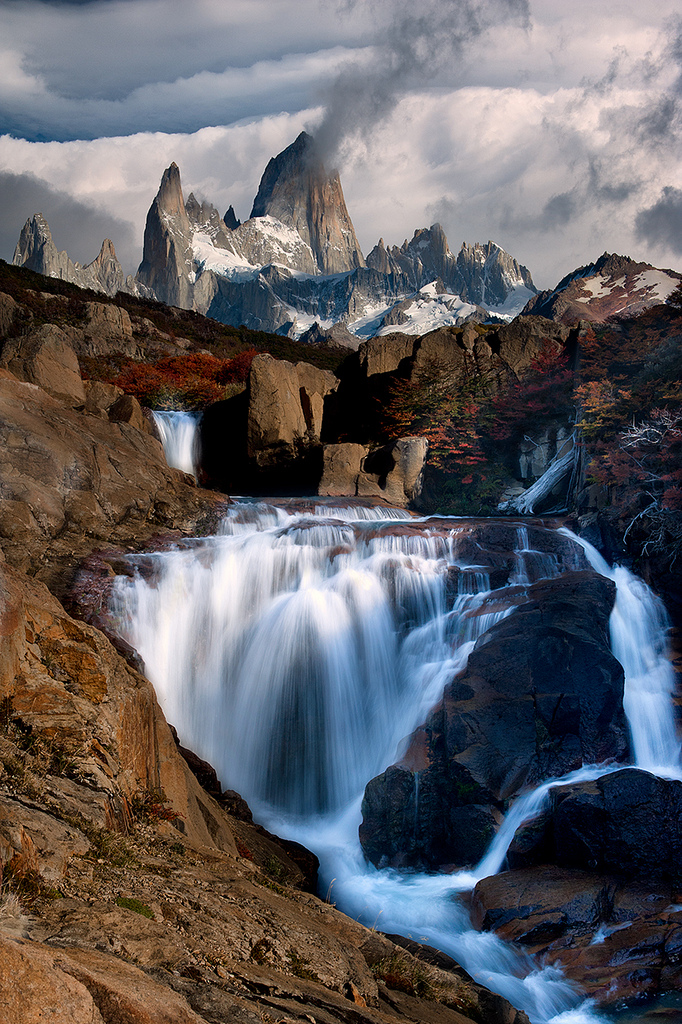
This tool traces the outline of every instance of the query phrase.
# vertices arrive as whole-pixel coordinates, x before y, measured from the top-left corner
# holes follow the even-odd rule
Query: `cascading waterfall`
[[[513,610],[492,591],[484,569],[457,558],[462,523],[435,530],[397,510],[317,507],[314,514],[293,515],[273,506],[245,502],[232,507],[219,536],[187,542],[172,552],[144,556],[152,572],[118,579],[111,608],[121,633],[140,653],[169,720],[179,728],[184,742],[214,764],[224,784],[241,792],[268,827],[312,847],[321,859],[323,877],[340,907],[370,926],[422,937],[452,955],[477,979],[525,1010],[533,1022],[599,1020],[557,968],[539,966],[489,933],[476,933],[454,895],[500,869],[517,826],[540,809],[552,786],[601,776],[614,767],[588,766],[518,798],[481,863],[474,870],[439,876],[380,871],[365,862],[357,838],[361,798],[367,781],[396,760],[396,750],[440,698],[445,685],[465,664],[476,639]],[[614,651],[626,670],[626,700],[638,766],[679,778],[680,755],[669,706],[672,681],[661,645],[661,609],[647,588],[624,570],[611,570],[593,548],[576,538],[596,570],[616,580],[618,595],[611,622]],[[514,583],[525,585],[559,573],[557,558],[530,549],[527,530],[519,527]],[[459,567],[456,598],[446,601],[448,566]]]
[[[199,414],[180,411],[153,411],[153,418],[161,438],[167,463],[171,467],[196,476],[198,461],[198,437],[197,430],[199,419]]]

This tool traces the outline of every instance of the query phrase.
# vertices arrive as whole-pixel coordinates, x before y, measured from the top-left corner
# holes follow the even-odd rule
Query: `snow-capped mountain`
[[[322,333],[339,324],[336,335],[355,347],[364,337],[398,331],[412,335],[470,319],[513,318],[536,292],[529,273],[495,243],[464,245],[455,256],[440,225],[419,229],[411,240],[387,249],[381,239],[365,262],[345,202],[338,172],[326,170],[312,138],[303,131],[294,142],[266,165],[249,219],[240,224],[231,206],[223,218],[212,204],[190,194],[185,201],[179,167],[173,162],[165,171],[147,216],[142,260],[135,279],[124,282],[120,267],[99,273],[106,250],[86,269],[71,263],[65,253],[43,258],[35,253],[50,249],[38,241],[35,228],[25,227],[15,260],[42,272],[65,277],[112,294],[121,289],[134,291],[180,307],[193,309],[226,323],[300,336],[317,324]],[[50,233],[41,220],[40,231]]]
[[[565,323],[575,323],[579,318],[601,323],[614,316],[632,316],[650,306],[664,302],[680,282],[680,274],[667,270],[656,269],[649,264],[634,261],[628,257],[605,253],[596,262],[578,269],[561,280],[555,289],[538,293],[523,310],[524,314],[534,314]]]

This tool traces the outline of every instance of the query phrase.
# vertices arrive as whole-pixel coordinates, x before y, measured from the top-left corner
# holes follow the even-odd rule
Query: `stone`
[[[307,427],[300,400],[299,376],[295,365],[284,360],[277,360],[263,352],[255,357],[251,366],[248,385],[249,401],[247,432],[247,452],[252,457],[264,449],[276,446],[290,446],[305,436]]]
[[[111,422],[125,423],[129,424],[136,429],[142,432],[151,432],[147,420],[144,415],[142,408],[136,398],[130,395],[123,394],[108,408],[108,417]]]
[[[514,863],[532,863],[537,857],[536,848],[544,861],[563,867],[597,871],[629,878],[669,879],[677,883],[682,882],[682,781],[660,778],[639,769],[626,768],[591,782],[581,782],[552,790],[550,807],[538,825],[533,846],[526,841],[526,851],[514,850]]]
[[[76,354],[67,336],[56,325],[46,324],[33,333],[10,340],[4,345],[0,359],[0,367],[7,368],[19,379],[36,385],[60,401],[72,407],[84,406],[86,397]]]
[[[16,313],[19,307],[15,300],[8,294],[0,292],[0,339],[6,338],[14,321]]]
[[[36,944],[10,941],[0,935],[0,1019],[15,1024],[43,1024],[47,1019],[54,1024],[105,1024],[105,1019],[101,1015],[87,987],[56,965],[54,951]]]
[[[358,480],[363,460],[370,449],[363,445],[351,443],[325,445],[323,451],[323,472],[318,488],[318,494],[322,496],[353,496],[357,495]]]
[[[85,411],[100,418],[108,418],[109,409],[123,396],[124,392],[115,385],[93,380],[87,380],[83,382],[86,396]]]
[[[397,440],[388,445],[370,452],[365,458],[357,482],[357,496],[380,497],[391,504],[404,506],[419,497],[428,447],[428,443],[424,437],[406,437]]]
[[[548,349],[555,353],[563,352],[571,333],[570,328],[539,316],[518,316],[510,323],[497,329],[496,336],[500,360],[518,378],[531,364],[543,350]]]
[[[324,401],[327,395],[331,394],[338,388],[339,380],[335,375],[305,362],[300,362],[296,364],[299,387],[299,396],[308,433],[311,439],[319,440],[321,435],[324,410]]]
[[[416,339],[410,336],[402,334],[391,334],[386,336],[372,338],[360,345],[358,349],[358,354],[361,368],[367,378],[378,374],[391,373],[397,370],[403,361],[412,358]]]
[[[361,841],[370,860],[430,868],[448,864],[470,866],[482,851],[483,839],[492,837],[496,816],[515,793],[548,777],[559,776],[588,763],[627,759],[629,752],[626,723],[622,709],[623,670],[611,653],[608,638],[608,620],[614,597],[614,584],[590,570],[568,573],[527,587],[520,606],[478,639],[465,668],[445,689],[442,702],[431,711],[423,727],[416,731],[400,764],[412,775],[402,777],[402,803],[413,807],[412,825],[404,841],[390,810],[397,802],[391,771],[371,781],[364,792]],[[471,824],[467,826],[462,808],[467,808]]]

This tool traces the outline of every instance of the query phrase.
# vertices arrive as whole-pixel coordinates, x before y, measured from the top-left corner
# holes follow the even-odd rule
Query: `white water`
[[[179,469],[190,474],[197,475],[198,455],[198,440],[197,429],[199,418],[199,414],[179,411],[153,411],[153,417],[161,438],[167,463],[170,467]]]
[[[511,610],[489,586],[484,567],[459,564],[458,538],[467,526],[454,520],[450,530],[430,529],[428,521],[399,523],[404,513],[316,507],[315,515],[293,516],[272,506],[244,504],[232,508],[221,536],[190,543],[175,552],[146,556],[156,569],[152,582],[120,578],[114,609],[121,633],[139,650],[169,720],[179,728],[183,741],[214,764],[224,785],[239,790],[270,829],[303,842],[320,856],[325,887],[344,911],[381,930],[407,934],[445,950],[480,981],[524,1009],[535,1023],[599,1020],[557,969],[539,966],[489,933],[474,932],[456,895],[501,868],[516,828],[539,810],[553,786],[602,775],[614,767],[589,766],[517,798],[483,860],[473,870],[440,876],[380,871],[365,863],[357,838],[361,798],[366,782],[396,760],[396,750],[441,696],[443,688],[464,665],[477,638]],[[624,570],[611,570],[590,546],[578,541],[597,570],[617,581],[618,597],[611,621],[614,649],[626,671],[626,700],[638,765],[669,775],[679,774],[680,754],[669,708],[670,678],[664,674],[660,607],[647,588]],[[514,582],[523,586],[559,572],[557,559],[529,548],[527,531],[519,529]],[[446,604],[446,578],[449,564],[468,569],[458,575],[458,597]]]

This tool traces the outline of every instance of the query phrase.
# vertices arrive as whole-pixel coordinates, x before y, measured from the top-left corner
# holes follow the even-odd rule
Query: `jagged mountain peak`
[[[313,251],[320,274],[342,273],[366,265],[345,202],[338,172],[326,170],[313,138],[302,131],[295,141],[278,155],[270,160],[263,174],[251,213],[251,218],[270,216],[295,230]]]
[[[57,250],[47,221],[41,212],[29,218],[23,226],[13,257],[13,264],[27,268],[43,275],[71,282],[81,287],[103,292],[112,296],[119,291],[134,290],[131,282],[126,282],[121,265],[117,259],[113,243],[109,238],[104,239],[98,255],[92,262],[84,266],[70,259],[66,251]]]
[[[230,205],[223,218],[224,223],[229,230],[236,230],[241,225],[241,221],[236,216],[236,214],[232,205]]]

